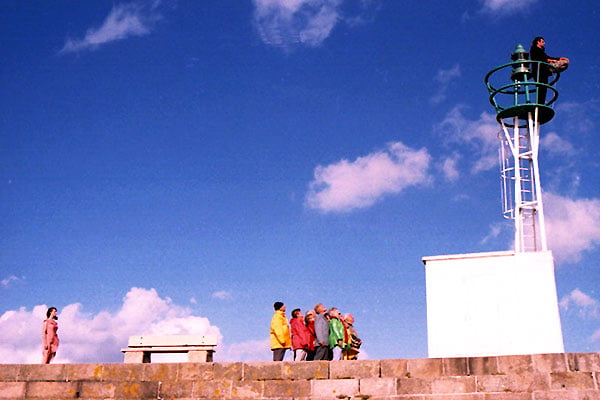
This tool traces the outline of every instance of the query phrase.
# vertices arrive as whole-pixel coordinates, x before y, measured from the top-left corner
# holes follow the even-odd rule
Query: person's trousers
[[[301,348],[299,349],[294,350],[294,361],[306,361],[307,355],[307,351]]]
[[[342,358],[342,348],[338,346],[335,346],[332,350],[332,360],[341,360]]]
[[[329,360],[329,346],[317,346],[315,349],[314,360]]]
[[[285,348],[280,348],[278,349],[272,349],[273,353],[273,361],[283,361],[285,354],[285,353],[287,349]]]

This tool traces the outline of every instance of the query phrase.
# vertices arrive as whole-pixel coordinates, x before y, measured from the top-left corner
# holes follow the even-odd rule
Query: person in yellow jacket
[[[285,313],[287,307],[281,302],[274,302],[274,309],[275,311],[271,321],[270,330],[270,346],[273,353],[273,361],[283,361],[286,350],[290,348],[292,343],[290,334],[290,330]]]

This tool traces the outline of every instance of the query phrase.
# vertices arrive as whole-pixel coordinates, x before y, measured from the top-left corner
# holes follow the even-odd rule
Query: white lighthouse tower
[[[486,75],[485,82],[490,94],[489,98],[497,113],[497,120],[501,127],[500,135],[501,145],[500,149],[503,207],[504,216],[515,221],[515,252],[547,251],[547,244],[539,170],[538,156],[539,152],[540,126],[553,118],[554,112],[552,106],[559,95],[554,85],[561,74],[555,72],[553,80],[549,83],[539,83],[536,75],[543,69],[536,64],[545,64],[549,68],[553,68],[548,64],[538,62],[526,62],[527,54],[520,44],[512,54],[513,63],[495,68]],[[510,82],[503,84],[500,78],[505,77],[510,67]],[[551,95],[546,103],[548,91]]]
[[[526,51],[519,44],[512,54],[510,63],[494,68],[484,77],[490,102],[495,108],[499,125],[503,216],[514,221],[514,251],[509,251],[425,257],[428,334],[428,351],[430,357],[484,356],[541,353],[563,353],[564,349],[557,298],[552,252],[548,251],[538,162],[540,127],[554,117],[553,106],[559,94],[554,85],[561,75],[548,63],[528,60]],[[548,67],[554,74],[549,83],[539,82],[538,72]]]

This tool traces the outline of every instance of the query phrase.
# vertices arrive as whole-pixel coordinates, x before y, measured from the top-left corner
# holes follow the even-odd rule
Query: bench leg
[[[213,352],[215,351],[207,350],[201,350],[199,351],[189,351],[188,354],[188,362],[212,362],[213,360]]]
[[[125,352],[124,357],[124,363],[150,363],[151,359],[150,358],[150,353],[148,352],[136,351],[134,352]]]

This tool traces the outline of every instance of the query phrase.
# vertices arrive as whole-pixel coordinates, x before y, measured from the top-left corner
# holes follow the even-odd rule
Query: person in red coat
[[[304,322],[304,317],[301,310],[297,308],[292,311],[292,317],[290,320],[292,340],[292,348],[294,352],[294,361],[306,361],[307,353],[309,346],[310,334]]]
[[[309,332],[309,340],[306,361],[310,361],[314,360],[316,342],[315,321],[316,314],[314,310],[310,309],[306,311],[305,320],[305,324]]]

